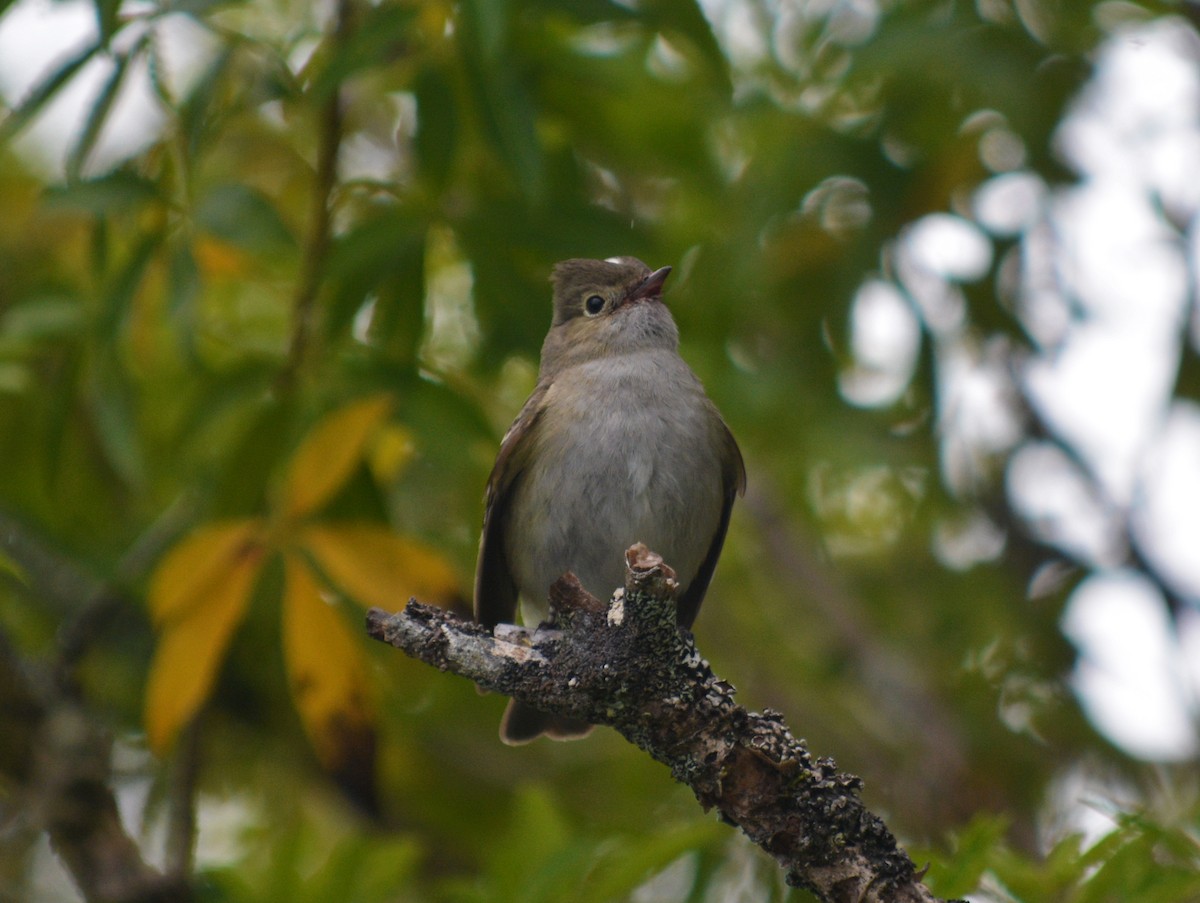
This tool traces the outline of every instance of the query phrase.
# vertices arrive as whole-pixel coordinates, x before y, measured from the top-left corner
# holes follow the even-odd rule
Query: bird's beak
[[[648,276],[626,296],[625,301],[630,302],[645,299],[655,299],[660,298],[663,285],[673,269],[669,266],[665,266],[653,272]]]

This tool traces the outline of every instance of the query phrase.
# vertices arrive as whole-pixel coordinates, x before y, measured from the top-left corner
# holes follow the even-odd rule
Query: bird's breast
[[[685,589],[702,562],[722,514],[723,486],[715,430],[720,426],[699,382],[676,353],[658,352],[619,356],[575,367],[560,374],[547,392],[527,470],[515,490],[507,535],[510,564],[524,599],[537,604],[544,600],[550,583],[571,569],[590,592],[603,598],[624,581],[623,551],[635,542],[645,542],[675,568]]]

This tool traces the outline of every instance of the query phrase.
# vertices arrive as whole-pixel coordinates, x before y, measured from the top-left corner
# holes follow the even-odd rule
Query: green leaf
[[[137,421],[137,402],[133,388],[114,360],[106,359],[97,363],[89,381],[88,402],[93,424],[108,464],[128,486],[139,487],[145,482],[145,462]]]
[[[203,378],[200,391],[182,407],[177,431],[173,437],[170,453],[189,461],[195,461],[202,471],[210,474],[221,467],[226,455],[244,436],[261,415],[264,396],[268,394],[277,371],[273,363],[255,362],[215,374],[204,372],[202,361],[196,360],[195,373]],[[235,510],[243,512],[249,508],[243,507]],[[255,496],[255,504],[262,499]]]
[[[502,160],[528,199],[537,206],[544,199],[545,187],[544,161],[536,131],[536,111],[522,61],[507,47],[507,4],[475,1],[462,7],[462,43],[463,61],[470,79],[475,105]]]
[[[916,860],[918,867],[932,858],[939,860],[929,873],[929,885],[942,897],[951,898],[963,897],[976,889],[985,870],[990,867],[998,849],[1002,847],[1004,835],[1008,828],[1008,820],[1002,817],[980,816],[954,838],[954,851],[952,856],[935,857],[932,851],[921,852],[910,850]]]
[[[308,903],[326,903],[333,900],[383,901],[421,898],[415,890],[407,894],[402,889],[412,886],[422,858],[422,851],[418,840],[414,837],[384,832],[377,834],[363,834],[347,837],[331,852],[323,867],[306,879],[300,895],[291,899]]]
[[[47,189],[43,196],[46,209],[66,209],[81,210],[100,216],[120,215],[130,213],[162,199],[155,182],[126,170],[117,170],[97,178],[77,180],[64,185],[55,185]]]
[[[560,868],[572,857],[582,864],[578,850],[571,851],[572,831],[559,803],[549,788],[535,785],[519,787],[514,800],[511,821],[507,829],[488,850],[488,876],[492,887],[506,889],[504,900],[541,901],[552,887],[548,879],[556,866]],[[560,883],[557,899],[565,898]]]
[[[577,0],[565,5],[559,0],[530,0],[528,6],[536,8],[543,13],[548,12],[560,15],[565,14],[581,24],[595,24],[604,22],[635,20],[640,14],[639,10],[632,5],[628,6],[608,0]]]
[[[82,131],[67,157],[65,169],[69,181],[77,180],[99,136],[108,115],[119,92],[129,68],[129,63],[146,45],[148,38],[142,38],[129,52],[116,57],[113,69],[91,108]]]
[[[421,173],[439,190],[445,186],[452,167],[457,149],[459,124],[456,100],[451,83],[440,68],[430,66],[422,69],[417,77],[414,89],[418,110],[418,124],[415,139],[415,150]]]
[[[124,323],[134,297],[141,285],[147,269],[164,237],[162,231],[154,231],[143,234],[130,252],[128,258],[111,281],[104,296],[102,309],[96,323],[97,334],[108,342],[114,342]]]
[[[664,32],[668,36],[677,35],[685,39],[696,50],[698,55],[706,64],[710,73],[725,94],[732,93],[732,87],[728,62],[700,5],[692,0],[651,0],[639,6],[639,12],[646,23],[657,30]]]
[[[165,12],[174,12],[186,14],[198,19],[202,19],[203,15],[223,7],[245,4],[246,0],[168,0],[160,5]]]
[[[214,510],[221,516],[235,516],[262,509],[271,474],[286,449],[294,422],[294,400],[290,397],[262,402],[261,391],[250,401],[258,404],[258,409],[246,416],[250,421],[243,426],[240,436],[228,437],[221,451],[218,474],[213,493]],[[253,373],[248,384],[253,386]]]
[[[7,555],[2,548],[0,551],[0,575],[4,575],[13,580],[25,585],[29,585],[29,578],[24,568],[15,560]]]
[[[194,158],[199,154],[207,132],[214,129],[216,118],[214,107],[220,95],[219,89],[226,71],[236,57],[236,42],[224,45],[194,84],[191,93],[181,104],[178,111],[179,127],[188,155]]]
[[[416,360],[424,326],[425,270],[425,236],[419,235],[396,242],[391,270],[385,282],[380,285],[370,326],[370,335],[387,355],[399,363],[410,364]]]
[[[380,4],[370,8],[362,20],[352,25],[350,33],[333,41],[332,54],[313,79],[311,93],[318,99],[325,99],[344,81],[356,72],[372,67],[377,68],[404,57],[411,41],[410,26],[416,16],[417,6],[408,4]]]
[[[462,4],[461,12],[465,25],[471,36],[475,51],[479,54],[479,58],[490,64],[498,63],[508,43],[510,0],[468,0]]]
[[[424,328],[425,262],[426,221],[394,210],[361,221],[357,226],[336,238],[328,260],[328,282],[332,291],[326,321],[327,335],[334,337],[343,334],[369,297],[374,299],[374,311],[369,328],[369,339],[400,361],[413,361]]]
[[[185,242],[179,242],[171,251],[168,263],[169,284],[168,289],[168,304],[172,315],[180,325],[185,326],[190,323],[193,304],[201,291],[201,276],[191,246]]]
[[[12,340],[20,344],[59,339],[77,335],[85,324],[86,318],[83,306],[78,299],[64,296],[42,296],[20,301],[6,310],[0,318],[0,336],[7,340]]]
[[[292,249],[297,242],[273,205],[263,194],[248,186],[237,184],[223,184],[211,189],[198,203],[194,213],[196,225],[211,234],[240,248],[253,252],[269,253]]]
[[[120,25],[119,11],[123,0],[92,0],[102,41],[107,45],[119,29]]]
[[[632,892],[654,874],[666,868],[679,857],[726,837],[726,828],[715,820],[696,820],[661,828],[652,836],[626,839],[604,856],[579,892],[580,903],[597,903],[617,899],[627,899]]]
[[[520,78],[516,61],[501,62],[482,73],[486,102],[484,106],[486,120],[505,162],[531,203],[538,206],[545,198],[545,183],[544,162],[536,128],[536,110],[526,83]]]
[[[86,47],[74,56],[67,59],[57,70],[36,86],[0,124],[0,143],[10,140],[35,117],[45,104],[57,94],[75,74],[103,48],[103,44],[97,43]]]

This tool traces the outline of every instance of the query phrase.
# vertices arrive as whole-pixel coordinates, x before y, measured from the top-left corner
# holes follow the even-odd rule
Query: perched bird
[[[537,385],[504,437],[486,489],[486,506],[476,574],[475,617],[487,627],[514,620],[520,595],[524,623],[534,626],[546,616],[549,585],[570,570],[590,593],[603,599],[624,582],[624,550],[639,541],[660,554],[678,575],[678,623],[690,628],[705,595],[723,545],[734,497],[744,491],[746,471],[736,442],[700,382],[678,353],[678,330],[661,296],[670,266],[653,271],[632,256],[604,260],[574,259],[558,263],[553,270],[553,321],[543,345]],[[557,740],[583,736],[591,728],[586,723],[551,715],[512,700],[501,724],[501,739],[510,744],[525,743],[544,733]]]

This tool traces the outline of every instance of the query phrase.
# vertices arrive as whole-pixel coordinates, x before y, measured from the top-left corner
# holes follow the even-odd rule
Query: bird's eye
[[[590,295],[585,302],[585,310],[588,316],[596,316],[603,310],[605,302],[603,298],[599,295]]]

